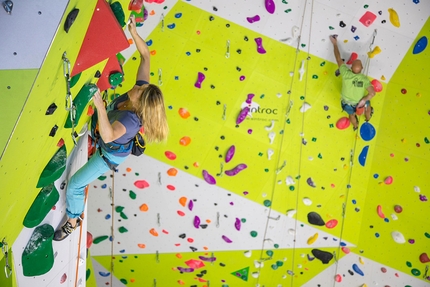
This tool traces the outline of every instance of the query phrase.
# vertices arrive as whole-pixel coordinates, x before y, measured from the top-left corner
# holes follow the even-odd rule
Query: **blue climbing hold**
[[[368,123],[370,122],[366,122],[361,126],[360,130],[360,134],[363,140],[365,141],[369,141],[371,140],[375,137],[376,131],[372,124]]]
[[[376,180],[379,176],[379,174],[374,174],[373,176]]]
[[[175,18],[181,18],[182,14],[183,13],[176,13],[175,16]]]
[[[413,0],[413,3],[418,4],[421,2],[418,0]]]
[[[106,220],[110,219],[111,217],[110,213],[109,215],[108,213],[105,217]]]
[[[107,184],[104,184],[100,187],[103,189],[107,188]]]
[[[147,41],[146,42],[147,46],[151,46],[153,43],[152,39]]]
[[[364,274],[357,265],[358,264],[353,264],[352,268],[353,268],[354,271],[358,274],[362,276],[364,276]]]
[[[110,276],[110,272],[105,272],[99,271],[100,276],[105,277],[106,277]]]
[[[368,152],[369,146],[365,146],[362,150],[359,156],[359,161],[360,165],[364,167],[365,165]]]
[[[175,24],[173,23],[166,26],[170,29],[174,29],[175,28]]]
[[[413,50],[413,54],[417,54],[420,53],[427,47],[428,41],[426,36],[424,36],[420,38],[415,45]]]

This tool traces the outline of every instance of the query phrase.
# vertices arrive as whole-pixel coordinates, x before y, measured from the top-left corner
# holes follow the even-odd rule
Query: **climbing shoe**
[[[55,231],[53,240],[56,241],[61,241],[68,237],[76,228],[80,226],[81,222],[81,218],[79,217],[76,222],[76,226],[74,228],[72,225],[69,221],[66,221],[64,225]]]

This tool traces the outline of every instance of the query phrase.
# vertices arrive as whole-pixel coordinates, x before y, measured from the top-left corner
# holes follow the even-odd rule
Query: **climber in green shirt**
[[[352,62],[351,70],[347,67],[341,57],[337,44],[337,39],[335,35],[331,35],[330,39],[333,44],[336,61],[339,67],[340,75],[342,76],[342,80],[341,103],[342,109],[348,113],[350,121],[352,124],[355,131],[358,127],[358,119],[356,115],[356,109],[365,107],[365,115],[366,121],[369,121],[373,113],[373,107],[371,107],[370,101],[375,95],[374,89],[367,76],[361,73],[362,69],[363,69],[362,62],[358,59]],[[364,95],[367,90],[367,96]]]

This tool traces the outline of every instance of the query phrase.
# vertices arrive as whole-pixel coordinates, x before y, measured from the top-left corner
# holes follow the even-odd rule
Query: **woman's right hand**
[[[129,19],[128,27],[129,31],[132,35],[137,32],[136,29],[136,20],[134,15],[131,15]]]
[[[100,90],[96,90],[98,91],[94,94],[93,99],[95,106],[98,110],[103,109],[105,109],[104,101],[103,100],[100,93]]]

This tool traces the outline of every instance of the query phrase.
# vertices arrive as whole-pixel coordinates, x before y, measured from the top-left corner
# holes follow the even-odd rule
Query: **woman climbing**
[[[112,101],[106,109],[99,91],[93,96],[94,103],[97,110],[98,126],[100,137],[98,141],[98,149],[88,162],[73,175],[68,183],[66,193],[66,205],[67,221],[55,231],[54,240],[60,241],[66,238],[82,221],[81,215],[84,211],[85,199],[84,189],[87,185],[110,169],[114,170],[131,153],[132,141],[143,125],[146,142],[160,142],[166,140],[169,130],[166,117],[163,95],[158,86],[149,83],[150,71],[150,56],[148,48],[145,42],[138,34],[136,30],[136,21],[132,15],[128,27],[137,49],[142,57],[137,73],[136,83],[131,90]]]

